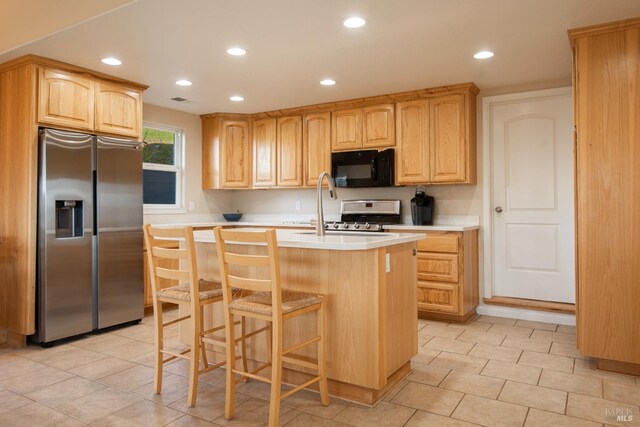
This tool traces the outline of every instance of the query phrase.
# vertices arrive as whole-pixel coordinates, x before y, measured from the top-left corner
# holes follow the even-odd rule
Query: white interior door
[[[522,93],[522,99],[512,99],[506,102],[490,104],[490,138],[492,158],[493,234],[493,296],[499,296],[571,303],[575,303],[575,287],[573,136],[572,105],[570,88],[551,95],[546,91]]]

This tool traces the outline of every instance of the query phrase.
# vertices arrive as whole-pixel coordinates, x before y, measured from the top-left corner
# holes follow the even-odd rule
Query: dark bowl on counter
[[[243,214],[241,213],[223,213],[223,216],[226,221],[234,222],[240,220]]]

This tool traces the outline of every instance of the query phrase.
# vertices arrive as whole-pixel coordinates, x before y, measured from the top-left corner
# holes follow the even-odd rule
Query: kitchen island
[[[324,295],[326,307],[326,364],[330,394],[363,403],[373,404],[410,372],[410,359],[417,353],[416,242],[424,238],[424,234],[374,233],[343,233],[319,237],[307,230],[277,230],[280,265],[283,289]],[[219,281],[220,275],[213,231],[195,231],[199,273],[201,278]],[[284,347],[316,335],[316,314],[310,314],[284,322]],[[267,361],[267,337],[263,334],[248,340],[247,357],[251,363]],[[284,382],[300,384],[308,378],[309,374],[285,363],[283,377]],[[222,306],[206,307],[205,318],[205,329],[223,323]],[[250,254],[260,253],[265,247],[238,244],[236,251]],[[298,356],[314,358],[316,353],[313,346],[298,352]],[[257,320],[247,320],[248,331],[263,327],[264,323]],[[210,360],[223,360],[224,356],[208,348]],[[181,337],[186,344],[189,337],[188,328],[182,328]],[[258,270],[255,277],[265,277]]]

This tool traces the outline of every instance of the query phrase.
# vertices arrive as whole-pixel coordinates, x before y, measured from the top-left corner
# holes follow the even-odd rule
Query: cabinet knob
[[[495,211],[497,213],[501,213],[503,210],[501,206],[496,206]]]

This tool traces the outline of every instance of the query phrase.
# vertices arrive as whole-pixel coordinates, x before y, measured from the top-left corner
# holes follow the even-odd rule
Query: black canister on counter
[[[413,225],[433,225],[433,216],[435,204],[434,198],[425,194],[419,187],[416,191],[415,195],[411,200],[411,207],[412,221]]]

